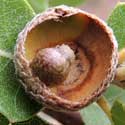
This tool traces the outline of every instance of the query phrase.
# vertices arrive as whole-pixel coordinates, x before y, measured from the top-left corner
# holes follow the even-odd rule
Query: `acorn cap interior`
[[[117,63],[117,43],[114,37],[111,29],[101,20],[95,16],[87,13],[78,9],[63,6],[59,6],[51,9],[47,11],[42,14],[37,15],[31,22],[27,24],[23,31],[19,34],[15,51],[15,64],[21,78],[23,78],[23,85],[28,91],[31,90],[29,93],[37,100],[41,103],[43,103],[48,106],[55,109],[61,109],[76,110],[83,107],[87,105],[93,101],[106,89],[113,78]],[[61,45],[63,44],[69,45],[73,50],[77,50],[78,52],[73,51],[76,55],[76,59],[75,63],[71,66],[70,71],[68,75],[66,80],[58,84],[55,84],[48,86],[41,81],[37,77],[32,78],[32,73],[30,68],[29,70],[29,63],[32,61],[39,49],[54,47],[57,45]]]

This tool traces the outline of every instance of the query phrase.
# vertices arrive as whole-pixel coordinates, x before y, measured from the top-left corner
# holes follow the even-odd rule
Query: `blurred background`
[[[93,13],[99,17],[105,20],[106,20],[111,12],[113,7],[119,2],[125,2],[125,0],[84,0],[86,1],[82,4],[84,5],[79,6],[80,8],[89,12]]]

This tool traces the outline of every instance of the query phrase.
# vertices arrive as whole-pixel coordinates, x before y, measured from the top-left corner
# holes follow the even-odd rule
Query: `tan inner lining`
[[[40,48],[46,48],[54,46],[58,44],[73,42],[75,42],[75,44],[79,44],[83,50],[82,52],[80,49],[81,57],[81,63],[83,63],[83,67],[84,71],[82,75],[79,76],[78,81],[75,81],[74,85],[70,84],[65,84],[65,83],[54,86],[49,87],[54,93],[63,98],[73,101],[80,101],[80,100],[85,98],[91,94],[100,87],[100,85],[108,73],[108,68],[109,70],[110,65],[112,50],[112,45],[108,36],[103,30],[100,25],[96,23],[96,22],[82,14],[77,14],[69,17],[66,17],[58,22],[53,20],[49,20],[44,22],[37,26],[29,32],[26,41],[25,45],[26,51],[26,57],[28,60],[32,60],[36,53]],[[68,77],[72,79],[72,75]],[[73,68],[75,73],[76,69],[72,67]],[[87,73],[87,77],[85,77],[86,75]],[[78,82],[80,81],[81,83]]]
[[[80,14],[77,14],[77,15],[69,17],[65,17],[64,19],[60,19],[60,21],[49,20],[42,23],[37,26],[29,32],[25,43],[26,53],[26,58],[29,60],[31,60],[35,55],[38,49],[50,47],[57,45],[55,44],[60,44],[69,42],[74,40],[77,39],[78,35],[79,37],[81,33],[86,27],[88,22],[88,18],[86,18]]]

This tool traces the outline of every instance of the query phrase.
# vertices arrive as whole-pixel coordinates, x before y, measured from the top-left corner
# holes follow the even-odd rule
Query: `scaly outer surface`
[[[36,15],[25,27],[22,32],[18,35],[17,43],[15,49],[14,61],[17,72],[19,75],[21,79],[21,82],[25,89],[27,93],[40,103],[44,104],[47,107],[55,110],[66,111],[74,111],[84,107],[96,100],[109,85],[112,80],[113,80],[117,64],[117,43],[112,31],[106,24],[106,23],[99,19],[99,18],[92,14],[90,14],[79,9],[72,8],[72,7],[63,6],[59,6],[47,10],[46,12]],[[25,54],[25,50],[24,46],[28,32],[30,31],[39,24],[43,22],[51,19],[58,20],[58,18],[65,16],[66,17],[77,14],[77,13],[81,13],[94,20],[96,20],[96,23],[101,26],[106,33],[107,33],[109,38],[112,43],[112,51],[111,66],[108,71],[107,75],[103,81],[102,82],[99,88],[87,97],[79,102],[73,102],[62,98],[58,96],[51,92],[49,88],[36,77],[33,76],[31,69],[29,66],[29,61],[26,59]],[[62,10],[67,13],[64,16],[63,13],[58,13],[55,11],[57,8],[62,9]]]

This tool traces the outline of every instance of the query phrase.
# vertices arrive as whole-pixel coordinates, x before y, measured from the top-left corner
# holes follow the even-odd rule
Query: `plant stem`
[[[46,113],[54,118],[60,122],[65,125],[85,125],[85,124],[79,111],[73,111],[75,112],[70,111],[72,112],[67,111],[69,112],[64,112],[56,111],[49,109],[45,108],[44,111],[44,113]]]
[[[49,115],[45,113],[42,111],[38,112],[36,115],[37,117],[51,125],[64,125]]]
[[[98,99],[97,103],[102,109],[108,117],[112,124],[113,124],[111,113],[111,109],[109,104],[105,97],[103,96],[102,96]]]

